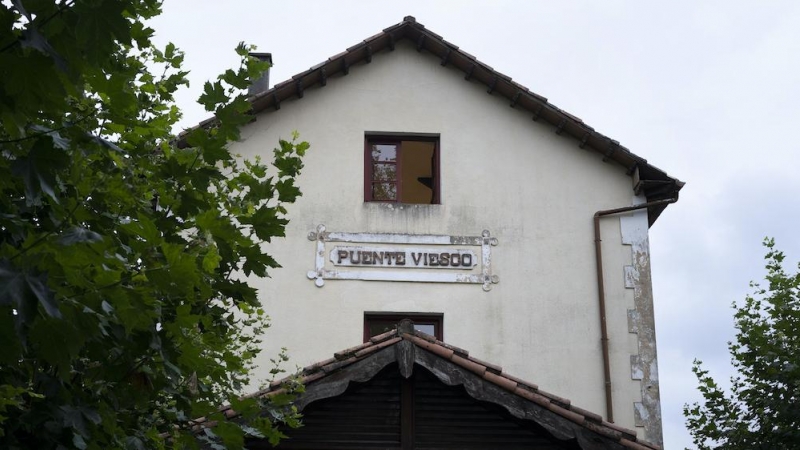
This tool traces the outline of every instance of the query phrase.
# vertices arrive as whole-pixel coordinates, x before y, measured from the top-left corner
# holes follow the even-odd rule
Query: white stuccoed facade
[[[326,87],[307,88],[302,99],[283,101],[279,110],[266,110],[242,130],[242,138],[232,149],[246,158],[270,158],[279,138],[290,139],[293,129],[311,144],[298,184],[304,195],[290,208],[286,239],[277,239],[265,248],[283,267],[272,271],[271,278],[251,280],[272,320],[256,378],[267,379],[270,359],[286,346],[293,366],[301,367],[328,358],[335,352],[363,342],[364,311],[443,313],[443,341],[468,350],[473,356],[501,366],[505,372],[540,385],[542,389],[570,399],[573,404],[606,416],[592,215],[597,211],[633,205],[647,200],[633,195],[632,178],[621,165],[602,161],[602,154],[578,147],[576,139],[555,134],[552,125],[532,121],[530,114],[510,107],[507,99],[487,94],[485,85],[464,79],[463,73],[425,52],[418,52],[408,40],[398,42],[396,50],[377,53],[371,63],[354,65],[347,76],[331,76]],[[661,437],[649,267],[647,211],[603,218],[601,223],[615,423],[638,431],[640,437],[658,442]],[[307,273],[314,270],[317,242],[307,237],[322,223],[328,232],[477,236],[487,229],[499,244],[491,247],[491,272],[500,278],[487,292],[478,284],[366,281],[329,279],[319,288]],[[364,203],[365,132],[438,134],[440,138],[440,205],[415,205]],[[327,269],[334,269],[329,259],[330,243],[324,256]],[[639,349],[647,348],[643,370]],[[480,255],[481,247],[469,247]]]

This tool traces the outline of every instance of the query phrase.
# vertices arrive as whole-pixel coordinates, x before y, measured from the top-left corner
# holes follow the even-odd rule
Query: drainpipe
[[[614,209],[597,211],[594,215],[594,236],[596,259],[598,297],[600,314],[601,336],[602,354],[603,360],[605,393],[607,416],[607,421],[613,423],[613,413],[611,379],[609,350],[605,302],[604,277],[602,262],[601,236],[600,233],[600,221],[601,217],[619,214],[655,206],[670,204],[676,202],[678,198],[671,198],[625,207]]]

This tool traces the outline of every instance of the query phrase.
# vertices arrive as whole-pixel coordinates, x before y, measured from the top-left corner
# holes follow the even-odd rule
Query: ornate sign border
[[[328,232],[324,224],[319,224],[316,231],[308,232],[308,240],[316,241],[315,270],[307,272],[307,277],[315,282],[316,287],[324,287],[324,280],[335,280],[396,281],[445,283],[481,284],[484,291],[489,291],[493,284],[499,283],[499,276],[491,274],[491,247],[498,245],[498,239],[490,236],[489,230],[484,230],[480,236],[420,235],[407,234]],[[357,266],[354,270],[325,269],[326,248],[325,242],[337,242],[361,244],[390,244],[435,246],[439,245],[458,246],[472,246],[481,247],[481,273],[455,273],[447,271],[426,271],[422,272],[403,270],[358,270]]]

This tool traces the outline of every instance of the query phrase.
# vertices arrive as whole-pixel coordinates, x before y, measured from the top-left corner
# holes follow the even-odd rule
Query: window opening
[[[439,200],[438,137],[418,137],[366,136],[365,155],[365,202],[385,202],[415,204],[438,204]]]
[[[434,336],[439,340],[443,340],[443,314],[439,313],[372,313],[368,312],[364,314],[364,342],[366,342],[372,337],[393,330],[401,320],[406,319],[413,321],[415,330]]]

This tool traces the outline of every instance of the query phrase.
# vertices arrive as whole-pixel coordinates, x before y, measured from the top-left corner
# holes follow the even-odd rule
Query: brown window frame
[[[371,338],[369,330],[369,325],[370,321],[382,321],[399,322],[404,319],[409,319],[415,323],[426,324],[432,324],[434,327],[434,336],[438,341],[443,341],[443,328],[444,322],[442,313],[412,312],[364,312],[363,331],[363,342],[367,342]]]
[[[402,165],[398,163],[402,149],[402,141],[430,142],[434,143],[433,170],[433,200],[429,203],[409,203],[413,204],[441,204],[440,197],[440,136],[433,134],[389,133],[366,133],[364,141],[364,198],[366,203],[393,203],[404,204],[400,200],[402,196]],[[371,146],[375,144],[397,145],[397,154],[395,163],[396,169],[395,181],[396,189],[395,200],[378,200],[373,198],[373,191],[372,187],[375,182],[373,178],[373,166]]]

